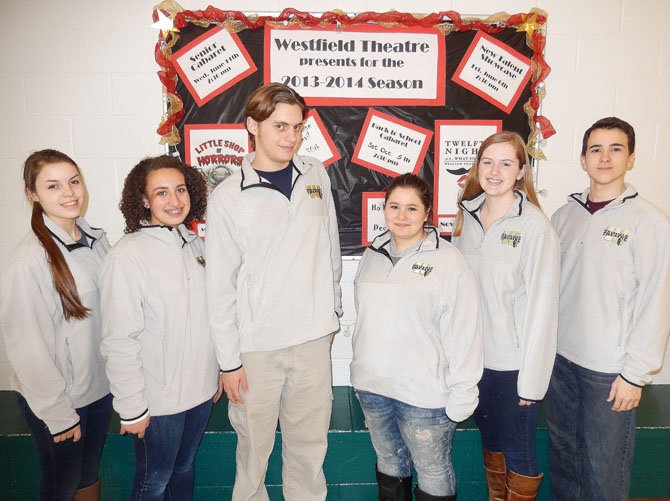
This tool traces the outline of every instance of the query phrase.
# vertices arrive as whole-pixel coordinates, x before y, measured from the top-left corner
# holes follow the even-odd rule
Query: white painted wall
[[[106,228],[112,243],[122,235],[122,217],[115,206],[125,174],[141,157],[163,153],[155,131],[162,111],[161,90],[153,54],[157,33],[149,27],[152,7],[157,0],[0,0],[0,173],[0,210],[7,225],[0,246],[0,268],[4,268],[12,248],[29,227],[28,207],[23,198],[20,176],[21,163],[31,151],[51,146],[69,154],[83,167],[92,200],[87,218],[96,225]],[[485,15],[505,10],[516,14],[537,5],[549,12],[547,59],[553,70],[547,82],[548,93],[543,109],[559,133],[548,140],[545,151],[549,159],[540,166],[539,188],[548,191],[542,205],[549,214],[562,205],[567,194],[581,189],[587,183],[577,161],[582,132],[598,118],[615,114],[631,122],[638,132],[637,165],[628,178],[647,198],[670,214],[670,172],[666,160],[670,155],[670,32],[664,24],[670,17],[670,3],[665,0],[443,0],[439,1],[415,0],[410,4],[413,12],[453,11]],[[239,0],[233,4],[221,1],[181,0],[184,8],[198,10],[210,4],[250,12],[277,12],[286,7],[322,12],[335,8],[348,12],[406,10],[409,4],[403,0],[365,0],[317,1]],[[345,260],[344,292],[345,310],[342,335],[338,335],[333,349],[335,384],[347,384],[351,326],[355,317],[351,283],[357,263]],[[0,341],[0,388],[7,388],[10,370]],[[667,357],[664,371],[655,380],[670,384],[670,362]]]

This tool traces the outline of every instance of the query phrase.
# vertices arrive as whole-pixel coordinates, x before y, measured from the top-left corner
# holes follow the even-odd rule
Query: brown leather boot
[[[76,492],[74,497],[74,501],[99,501],[100,497],[100,483],[98,479],[94,484],[80,489]]]
[[[489,496],[489,501],[505,501],[506,491],[506,469],[504,456],[502,452],[494,452],[483,450],[484,460],[484,464],[487,480]]]
[[[531,501],[535,500],[540,487],[541,481],[543,474],[541,473],[537,476],[533,477],[521,475],[507,469],[507,490],[506,501]]]

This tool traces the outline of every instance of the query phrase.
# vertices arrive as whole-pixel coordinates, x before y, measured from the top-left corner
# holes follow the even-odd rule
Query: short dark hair
[[[142,220],[149,220],[151,216],[150,209],[145,207],[144,200],[147,176],[150,172],[164,168],[174,168],[183,174],[190,199],[191,207],[183,223],[187,225],[194,219],[201,219],[205,213],[208,193],[206,181],[201,171],[185,164],[179,158],[166,155],[156,157],[149,157],[142,160],[130,171],[125,180],[119,207],[126,221],[125,233],[132,233],[140,230]]]
[[[627,137],[628,149],[629,154],[634,153],[635,145],[635,134],[634,129],[630,124],[623,120],[616,117],[606,117],[597,121],[589,128],[585,131],[582,143],[581,156],[584,156],[586,153],[588,141],[591,134],[594,130],[601,129],[611,130],[612,129],[618,129],[625,133]]]
[[[428,215],[429,219],[432,217],[432,203],[433,199],[431,187],[427,182],[415,174],[409,173],[405,173],[394,178],[390,185],[385,189],[385,204],[389,197],[396,189],[401,188],[411,189],[415,190],[421,201]]]

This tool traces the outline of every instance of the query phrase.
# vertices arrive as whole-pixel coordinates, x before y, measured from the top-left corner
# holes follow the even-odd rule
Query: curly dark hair
[[[184,176],[191,203],[190,210],[183,223],[187,225],[194,219],[201,219],[204,215],[206,210],[208,191],[206,181],[202,173],[198,170],[185,164],[178,158],[166,155],[155,157],[149,157],[142,160],[130,171],[125,180],[119,207],[126,221],[125,233],[132,233],[138,231],[142,225],[140,222],[150,220],[151,212],[144,204],[146,182],[149,172],[164,168],[172,168],[181,172]]]

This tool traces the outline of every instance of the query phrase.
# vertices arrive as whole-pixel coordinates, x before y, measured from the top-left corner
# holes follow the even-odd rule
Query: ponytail
[[[63,310],[64,318],[69,321],[73,319],[82,320],[88,316],[90,309],[83,305],[79,296],[74,278],[62,252],[49,231],[44,222],[43,210],[39,202],[33,201],[33,207],[31,219],[31,227],[45,251],[53,280],[54,286],[60,297]],[[78,168],[74,161],[64,154],[55,150],[41,150],[30,155],[24,164],[24,178],[26,189],[34,192],[37,174],[44,164],[59,162],[67,162]]]

